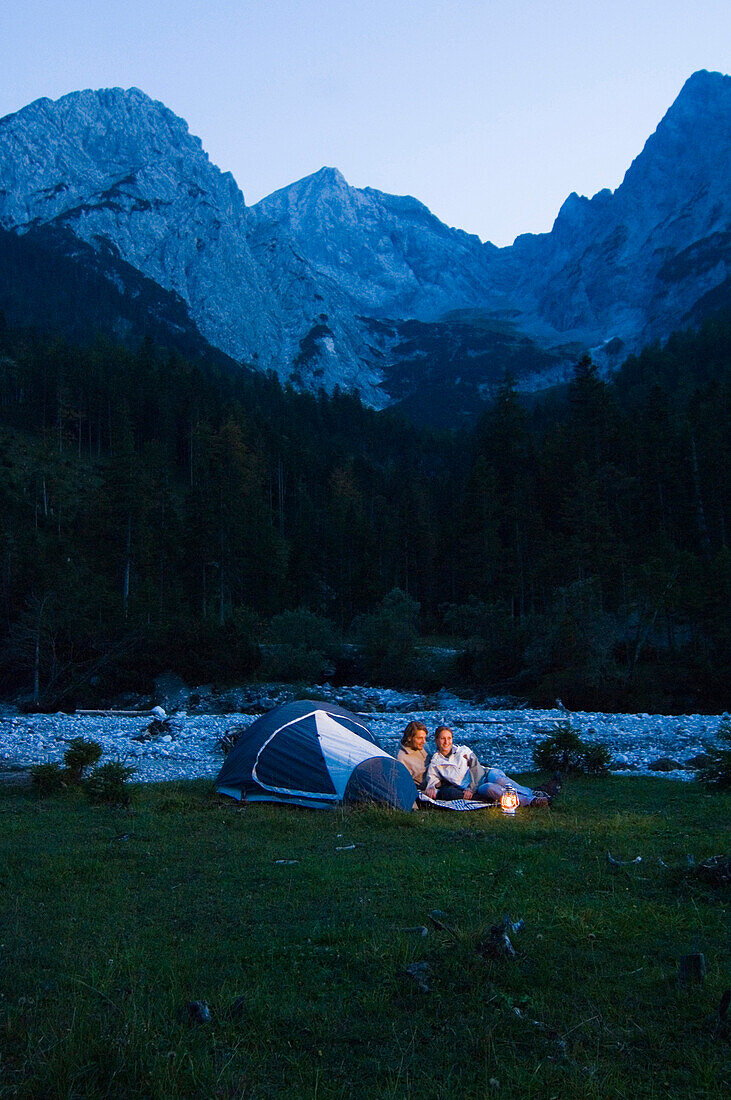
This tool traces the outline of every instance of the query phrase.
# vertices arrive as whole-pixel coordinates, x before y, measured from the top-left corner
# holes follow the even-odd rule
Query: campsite
[[[606,777],[572,776],[551,808],[505,815],[497,808],[465,814],[334,803],[320,810],[220,795],[210,778],[132,784],[130,806],[92,805],[75,789],[41,799],[32,789],[0,788],[3,967],[0,1096],[27,1097],[478,1097],[717,1097],[729,1084],[728,867],[711,858],[728,851],[730,795],[700,785],[640,774],[614,773]]]

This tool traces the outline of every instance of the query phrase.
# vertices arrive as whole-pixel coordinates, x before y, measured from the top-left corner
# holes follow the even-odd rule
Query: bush
[[[102,755],[102,746],[92,740],[86,740],[82,738],[75,738],[70,741],[64,757],[68,782],[72,784],[77,784],[81,782],[85,768],[95,765]]]
[[[323,654],[304,645],[274,645],[265,651],[259,675],[265,680],[283,681],[290,683],[300,681],[306,683],[322,682],[332,677],[335,666],[325,658]]]
[[[95,768],[83,784],[89,801],[94,804],[120,805],[125,806],[129,805],[131,798],[125,782],[134,774],[134,767],[126,765],[118,760],[106,763]]]
[[[571,772],[591,775],[605,775],[609,772],[610,754],[605,745],[584,743],[568,721],[560,724],[556,733],[535,747],[533,751],[533,759],[537,768],[551,772],[559,771],[565,775]]]
[[[465,645],[458,663],[460,675],[467,683],[481,688],[514,680],[522,672],[524,664],[524,653],[529,632],[528,620],[517,618],[503,601],[488,605],[471,597],[466,605],[445,605],[441,608],[445,625],[455,636],[465,639]]]
[[[557,590],[551,607],[547,613],[536,620],[532,639],[525,652],[528,677],[536,685],[535,698],[540,704],[548,705],[560,695],[572,709],[590,709],[597,706],[615,690],[619,674],[613,655],[618,634],[616,619],[602,610],[600,586],[594,577]]]
[[[611,754],[605,745],[601,743],[594,744],[586,744],[584,751],[584,765],[583,769],[587,775],[603,776],[609,773],[611,760]]]
[[[59,763],[46,763],[32,766],[30,770],[33,786],[41,797],[45,797],[51,794],[56,793],[65,788],[67,784],[67,775],[65,770]]]
[[[303,608],[292,611],[288,611],[273,617],[270,621],[268,629],[269,640],[274,643],[296,646],[305,646],[324,654],[332,653],[337,644],[337,637],[335,625],[332,621]]]
[[[719,746],[706,745],[705,750],[710,759],[708,763],[699,768],[696,773],[696,779],[710,788],[727,789],[731,788],[731,718],[725,714],[718,728],[718,736],[723,745]]]
[[[337,638],[335,626],[330,620],[304,609],[292,610],[271,618],[267,634],[272,644],[266,650],[260,674],[264,678],[289,681],[318,681],[333,675],[334,669],[332,661],[337,649]]]
[[[261,659],[257,638],[259,628],[257,616],[245,609],[237,606],[222,625],[210,618],[203,621],[182,617],[157,630],[152,630],[136,639],[135,644],[128,646],[118,660],[107,666],[99,691],[116,694],[123,691],[151,692],[155,676],[172,669],[187,683],[202,683],[212,680],[224,683],[238,683],[248,678],[259,666]]]
[[[381,683],[391,686],[397,686],[408,682],[413,673],[416,643],[418,638],[417,627],[420,605],[400,589],[393,589],[383,600],[375,612],[361,617],[356,624],[357,631],[362,648],[367,675],[371,683]]]

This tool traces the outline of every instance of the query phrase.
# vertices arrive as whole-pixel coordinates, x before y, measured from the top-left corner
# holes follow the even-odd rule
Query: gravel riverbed
[[[354,687],[337,691],[314,687],[311,698],[335,701],[362,715],[384,749],[395,754],[400,736],[407,722],[416,718],[424,720],[431,734],[440,723],[454,729],[455,742],[469,744],[484,763],[499,765],[509,773],[532,770],[532,748],[568,719],[585,740],[605,743],[611,752],[615,769],[637,774],[657,774],[678,779],[692,779],[694,770],[685,766],[709,744],[716,744],[721,715],[691,715],[611,714],[480,706],[442,692],[437,698],[420,698],[393,691]],[[102,760],[121,759],[135,767],[134,782],[153,782],[216,776],[224,757],[218,742],[230,729],[247,727],[258,713],[200,713],[180,708],[168,716],[169,731],[144,741],[152,715],[146,710],[134,715],[92,715],[84,714],[24,715],[6,710],[0,716],[0,769],[24,768],[37,763],[61,760],[70,739],[80,737],[100,742],[105,752]],[[264,712],[273,702],[270,695],[259,711]]]

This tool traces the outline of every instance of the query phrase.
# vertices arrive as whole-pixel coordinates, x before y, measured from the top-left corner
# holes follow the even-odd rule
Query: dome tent
[[[408,770],[380,747],[368,727],[355,715],[343,708],[323,702],[304,700],[282,705],[263,715],[242,732],[224,762],[215,783],[217,792],[248,801],[270,801],[322,808],[343,803],[371,802],[410,811],[416,800],[416,787]]]

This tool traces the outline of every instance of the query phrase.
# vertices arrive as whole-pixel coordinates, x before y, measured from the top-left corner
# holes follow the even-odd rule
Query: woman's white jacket
[[[438,750],[434,752],[427,770],[425,785],[427,789],[433,786],[438,787],[445,783],[460,787],[473,790],[478,786],[486,770],[480,765],[473,751],[466,746],[454,745],[448,756],[442,755]]]

